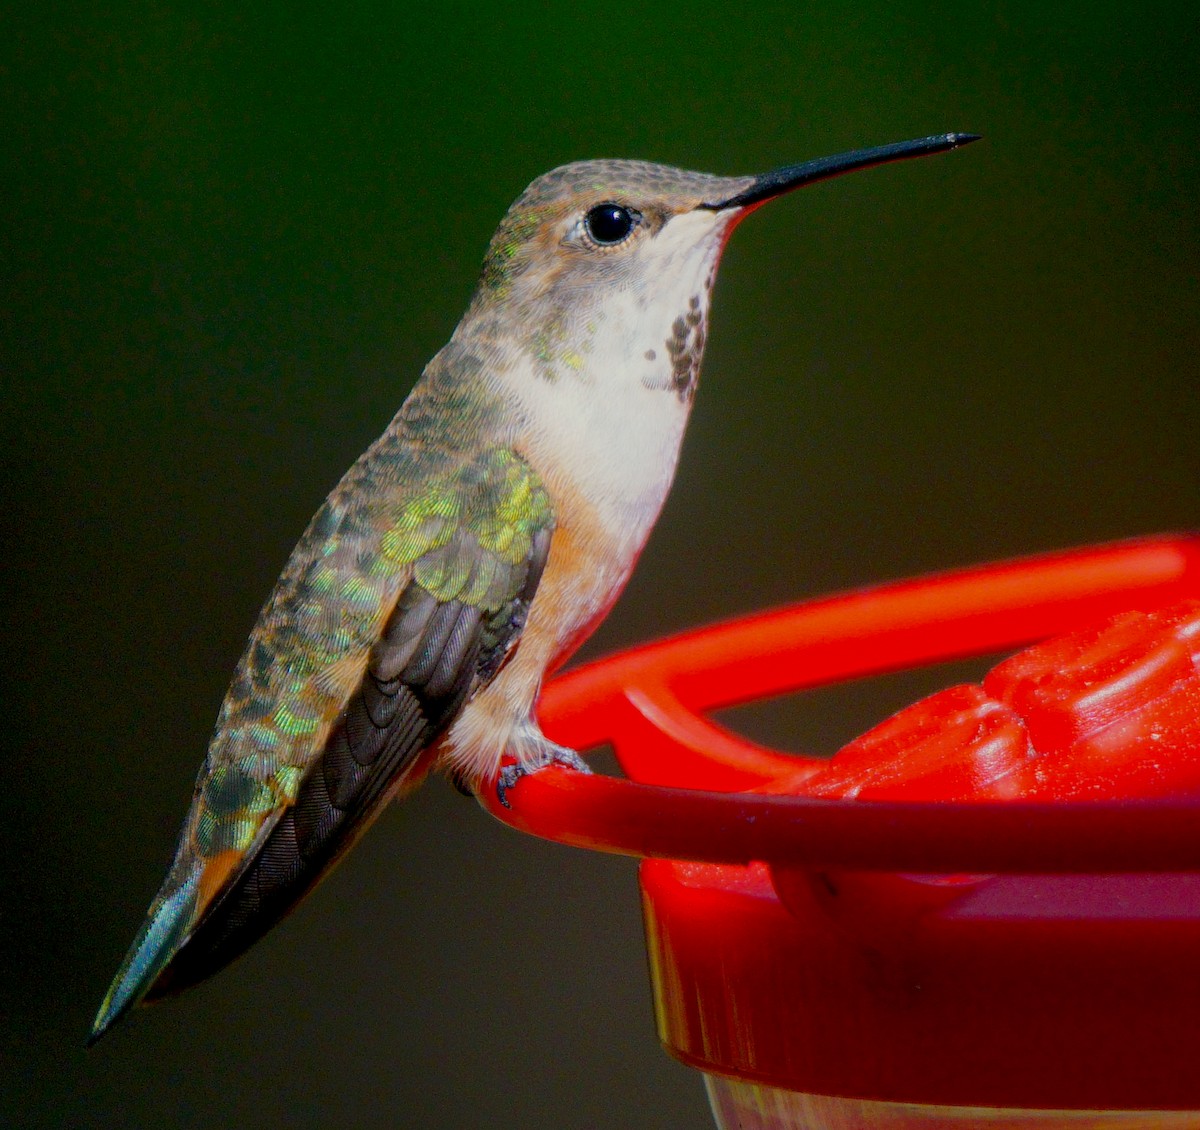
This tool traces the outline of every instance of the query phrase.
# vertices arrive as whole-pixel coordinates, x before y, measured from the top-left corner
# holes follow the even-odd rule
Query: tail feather
[[[191,926],[196,910],[202,867],[195,866],[182,884],[157,899],[110,986],[94,1021],[86,1046],[92,1046],[123,1016],[144,998],[178,949]]]

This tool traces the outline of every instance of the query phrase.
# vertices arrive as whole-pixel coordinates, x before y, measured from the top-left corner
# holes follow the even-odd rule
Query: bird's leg
[[[532,742],[523,748],[519,760],[514,764],[506,765],[501,768],[497,780],[497,796],[503,806],[511,809],[506,793],[523,777],[553,765],[559,765],[585,773],[593,772],[580,754],[572,749],[556,744],[538,733],[536,742]]]

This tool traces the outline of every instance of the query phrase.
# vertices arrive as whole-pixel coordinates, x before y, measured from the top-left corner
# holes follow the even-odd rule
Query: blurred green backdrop
[[[633,865],[524,840],[437,783],[384,819],[302,910],[226,973],[182,1000],[138,1015],[89,1055],[81,1049],[88,1022],[163,872],[228,674],[286,553],[328,488],[383,426],[464,308],[486,240],[509,202],[536,173],[573,158],[630,155],[728,174],[954,128],[987,135],[970,150],[814,186],[759,213],[732,240],[717,291],[704,379],[675,491],[630,588],[586,655],[774,602],[956,564],[1196,523],[1200,500],[1197,192],[1198,18],[1195,4],[699,5],[167,5],[118,0],[108,6],[32,4],[6,19],[0,90],[6,110],[0,325],[7,546],[6,817],[0,824],[0,1123],[27,1126],[706,1127],[701,1083],[659,1051],[653,1032]],[[830,750],[924,688],[911,681],[744,716],[754,733],[794,748]]]

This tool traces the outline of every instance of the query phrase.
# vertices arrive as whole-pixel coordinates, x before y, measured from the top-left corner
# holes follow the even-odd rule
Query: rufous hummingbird
[[[734,225],[763,202],[800,186],[864,167],[954,149],[976,135],[949,133],[784,167],[762,175],[725,178],[631,160],[573,162],[537,178],[512,205],[490,243],[474,297],[447,345],[434,357],[384,433],[353,465],[313,517],[258,618],[224,700],[169,872],[93,1023],[92,1042],[136,1003],[179,991],[214,973],[264,934],[332,867],[391,799],[413,790],[433,766],[448,771],[469,790],[512,788],[521,775],[555,762],[586,769],[578,754],[546,739],[533,713],[542,680],[586,638],[622,592],[669,490],[698,380],[711,292],[720,255]]]

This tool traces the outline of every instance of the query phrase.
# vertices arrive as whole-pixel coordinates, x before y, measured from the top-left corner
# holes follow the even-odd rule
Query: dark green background
[[[0,352],[7,549],[5,791],[0,849],[0,1123],[46,1126],[706,1127],[700,1080],[659,1051],[653,1032],[633,865],[522,839],[438,783],[383,820],[329,883],[242,962],[184,999],[136,1016],[89,1055],[81,1049],[88,1022],[163,872],[225,683],[255,614],[296,536],[337,476],[384,425],[466,304],[485,242],[511,199],[540,171],[578,157],[635,156],[729,174],[953,128],[987,135],[971,150],[822,184],[769,206],[736,233],[717,290],[705,376],[674,494],[631,586],[587,654],[774,602],[951,565],[1196,523],[1199,498],[1197,151],[1200,40],[1194,4],[782,5],[225,5],[227,12],[118,1],[106,6],[33,4],[6,18],[0,82],[4,145]],[[829,750],[920,690],[912,681],[743,717],[747,729],[790,747]]]

